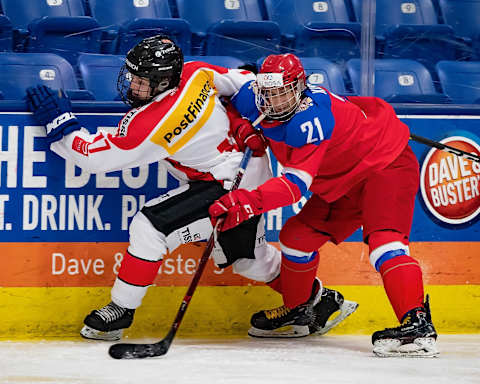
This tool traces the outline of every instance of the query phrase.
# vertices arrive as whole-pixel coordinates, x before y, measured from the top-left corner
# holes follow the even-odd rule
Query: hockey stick
[[[108,352],[111,357],[117,359],[131,359],[151,357],[162,356],[167,353],[179,327],[207,263],[214,246],[214,234],[217,228],[214,228],[212,234],[209,239],[206,247],[200,259],[199,264],[181,304],[174,321],[167,335],[160,341],[156,343],[146,344],[120,343],[114,344],[110,347]],[[236,176],[230,189],[231,192],[237,189],[242,179],[249,161],[252,155],[252,150],[247,147],[245,151]],[[263,113],[251,124],[255,127],[266,117]]]
[[[467,159],[480,163],[480,156],[446,145],[439,142],[433,141],[424,137],[418,136],[413,134],[409,134],[411,139],[418,142],[453,154],[460,157],[464,157]]]

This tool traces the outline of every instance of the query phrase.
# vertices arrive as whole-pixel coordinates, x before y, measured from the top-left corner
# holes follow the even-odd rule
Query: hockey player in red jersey
[[[310,315],[311,303],[317,284],[315,279],[319,258],[318,249],[329,240],[337,245],[362,226],[364,240],[369,246],[371,264],[381,275],[386,293],[401,325],[397,327],[375,332],[372,337],[374,353],[380,356],[437,356],[435,329],[431,321],[428,297],[424,300],[422,273],[418,262],[410,256],[408,242],[413,214],[415,197],[419,184],[419,169],[417,160],[408,144],[409,128],[397,118],[392,107],[381,99],[373,97],[340,97],[323,88],[306,86],[306,76],[300,60],[292,54],[268,56],[264,61],[256,80],[244,85],[231,101],[241,115],[252,121],[262,112],[268,117],[261,124],[261,131],[268,141],[272,152],[283,167],[283,176],[273,178],[251,191],[239,189],[221,197],[209,209],[214,224],[220,217],[224,221],[223,230],[233,228],[251,216],[294,203],[308,190],[313,194],[298,214],[288,219],[280,233],[282,259],[280,276],[268,284],[283,295],[284,306],[252,315],[250,333],[256,336],[270,335],[277,328],[287,324],[303,324]]]
[[[131,325],[135,310],[140,306],[147,289],[153,282],[167,250],[173,250],[183,243],[205,239],[210,236],[212,229],[207,210],[215,200],[227,192],[234,178],[242,157],[243,143],[248,143],[255,150],[240,186],[247,189],[253,189],[268,179],[271,174],[263,140],[243,129],[245,120],[235,124],[235,132],[230,129],[229,115],[220,100],[220,96],[229,97],[239,90],[243,84],[255,78],[251,72],[220,67],[201,62],[184,63],[181,49],[166,36],[156,36],[144,40],[129,51],[118,78],[117,86],[124,101],[133,107],[120,121],[115,136],[100,130],[93,135],[82,129],[71,110],[70,102],[61,91],[53,91],[43,85],[27,89],[27,102],[36,119],[45,127],[51,150],[82,168],[94,172],[107,172],[162,161],[170,172],[180,181],[180,186],[147,202],[134,217],[129,227],[130,243],[111,292],[112,301],[101,309],[95,310],[86,316],[81,333],[86,338],[116,340],[120,338],[123,330]],[[254,280],[268,282],[279,276],[281,253],[265,241],[264,216],[256,215],[234,230],[220,234],[213,255],[214,262],[221,268],[232,266],[233,272]]]

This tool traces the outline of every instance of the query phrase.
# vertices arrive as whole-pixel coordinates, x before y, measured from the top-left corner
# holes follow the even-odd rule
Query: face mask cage
[[[283,121],[288,120],[298,107],[301,101],[301,97],[304,87],[298,80],[286,83],[283,82],[282,74],[278,73],[272,74],[266,73],[257,75],[257,80],[254,84],[255,100],[257,108],[270,119]]]
[[[132,74],[124,64],[120,70],[117,82],[117,89],[123,102],[135,108],[139,107],[148,103],[152,98],[152,89],[150,86],[150,82],[148,79],[139,77]],[[135,78],[134,84],[131,83]]]
[[[169,84],[169,79],[167,78],[160,79],[156,81],[152,81],[147,78],[142,77],[132,74],[124,64],[120,70],[117,82],[117,89],[122,100],[127,104],[135,108],[142,106],[150,102],[154,96],[168,88]]]

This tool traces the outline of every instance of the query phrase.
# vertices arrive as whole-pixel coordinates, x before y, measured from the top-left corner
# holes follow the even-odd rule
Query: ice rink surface
[[[148,383],[243,384],[296,384],[315,383],[320,384],[355,383],[376,384],[404,384],[417,382],[424,384],[449,384],[480,383],[480,335],[441,335],[438,343],[441,354],[438,358],[419,359],[395,358],[380,358],[372,356],[369,336],[343,336],[331,335],[292,340],[238,339],[175,339],[166,356],[144,360],[114,360],[108,356],[107,349],[111,343],[87,341],[48,341],[26,342],[0,341],[0,384],[20,383],[25,384],[73,384],[77,383],[100,384]],[[147,339],[139,342],[153,342],[158,340]]]

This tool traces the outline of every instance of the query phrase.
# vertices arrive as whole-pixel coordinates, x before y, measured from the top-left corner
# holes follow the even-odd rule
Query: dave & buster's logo
[[[432,148],[424,160],[421,171],[421,180],[420,184],[422,197],[427,208],[432,215],[441,221],[448,224],[463,224],[472,220],[480,214],[480,164],[471,160],[440,150]],[[469,138],[458,136],[451,136],[439,142],[464,151],[480,155],[480,146]]]

